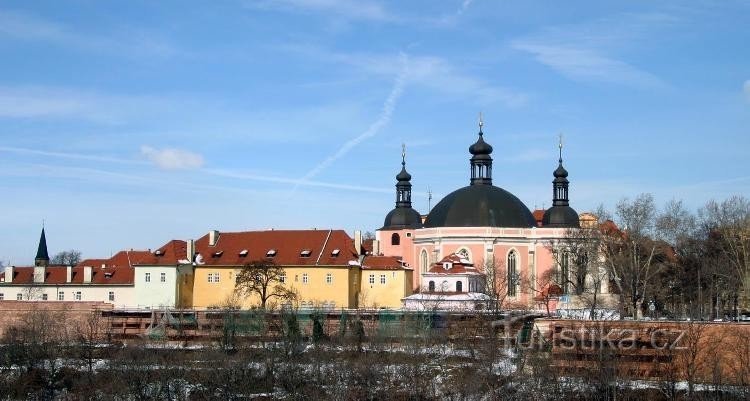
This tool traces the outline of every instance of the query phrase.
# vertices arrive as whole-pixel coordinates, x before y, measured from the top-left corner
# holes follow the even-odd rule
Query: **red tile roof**
[[[357,253],[354,248],[354,242],[344,230],[270,230],[265,231],[231,232],[219,233],[217,243],[213,246],[209,246],[209,235],[204,235],[195,242],[196,252],[201,254],[204,265],[217,265],[236,266],[259,260],[270,260],[279,265],[286,266],[298,266],[329,265],[348,266],[349,262],[357,260]],[[275,250],[275,255],[271,257],[266,257],[271,250]],[[309,256],[303,256],[302,251],[309,251]],[[242,251],[247,251],[246,256],[241,256]]]
[[[134,265],[150,255],[150,251],[122,251],[107,259],[87,259],[82,261],[72,269],[71,282],[67,283],[67,266],[61,265],[46,266],[44,284],[51,285],[66,284],[78,285],[83,284],[84,274],[84,267],[92,267],[92,278],[90,284],[107,285],[131,285],[134,281]],[[12,283],[4,283],[8,285],[25,284],[33,283],[34,266],[25,266],[13,268],[13,278]],[[4,270],[0,274],[0,279],[4,280]]]
[[[411,268],[404,265],[404,264],[400,257],[390,256],[377,256],[367,255],[364,259],[361,265],[362,269],[365,270],[411,270]]]
[[[545,213],[545,210],[541,209],[535,209],[532,214],[537,224],[537,226],[541,227],[542,225],[543,217]]]
[[[172,240],[156,250],[147,257],[142,259],[137,265],[153,265],[160,266],[169,265],[177,265],[179,262],[187,259],[187,242],[180,240]]]
[[[77,267],[87,266],[94,267],[100,267],[104,264],[108,268],[127,267],[131,267],[136,264],[151,256],[151,252],[146,250],[131,250],[127,251],[120,251],[108,259],[87,259],[82,261],[77,264]]]
[[[445,257],[440,261],[432,265],[427,273],[440,274],[479,274],[479,273],[472,263],[460,256],[454,253]],[[451,263],[452,265],[451,269],[446,270],[443,263]]]

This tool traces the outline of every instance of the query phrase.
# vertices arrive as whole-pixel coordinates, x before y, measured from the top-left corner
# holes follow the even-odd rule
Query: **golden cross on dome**
[[[483,118],[481,110],[479,113],[479,125],[480,133],[482,132],[483,124]]]
[[[562,162],[562,157],[563,139],[563,135],[561,132],[559,135],[559,161]]]
[[[405,165],[406,147],[405,143],[402,143],[402,165]]]

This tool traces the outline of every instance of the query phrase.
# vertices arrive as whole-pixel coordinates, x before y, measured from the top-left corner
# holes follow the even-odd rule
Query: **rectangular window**
[[[19,293],[18,292],[17,297],[16,299],[20,301],[21,299],[22,301],[22,295],[23,294]]]
[[[303,273],[302,278],[302,282],[303,284],[307,284],[309,280],[309,277],[307,273]]]
[[[374,274],[370,274],[368,280],[369,284],[374,284],[375,282],[375,276]]]
[[[386,284],[386,276],[385,274],[381,274],[380,277],[380,284]]]
[[[75,291],[74,298],[76,301],[80,301],[82,299],[82,295],[80,291],[77,291],[76,293]]]
[[[2,293],[0,293],[0,300],[4,300],[4,294]]]
[[[333,278],[331,273],[327,273],[326,276],[326,284],[332,284]]]
[[[161,274],[160,272],[160,282],[164,283],[165,281],[166,283],[166,273],[162,272]]]
[[[113,291],[109,291],[108,296],[109,301],[113,302],[114,300],[115,302],[115,293]]]
[[[220,282],[220,273],[216,272],[217,273],[208,273],[207,279],[209,283],[216,283]]]
[[[48,296],[45,292],[43,295],[42,293],[42,300],[46,301],[47,299],[48,301]]]
[[[63,291],[59,291],[58,294],[58,301],[64,301],[64,293]]]
[[[151,273],[147,272],[146,274],[145,272],[145,282],[149,283],[151,280]]]
[[[286,275],[287,274],[283,273],[279,276],[279,279],[280,283],[286,283]]]

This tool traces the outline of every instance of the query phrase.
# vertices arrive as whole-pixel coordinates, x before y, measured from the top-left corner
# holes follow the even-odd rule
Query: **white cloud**
[[[319,12],[349,19],[371,20],[380,21],[393,19],[380,4],[369,0],[266,0],[262,1],[251,1],[247,2],[247,6],[268,9],[277,9],[293,11]]]
[[[406,83],[410,85],[417,85],[429,88],[437,92],[461,98],[469,98],[482,104],[501,103],[508,107],[518,107],[524,105],[528,100],[528,96],[524,93],[490,83],[461,71],[444,58],[432,56],[416,56],[410,55],[408,59],[408,73],[405,77]],[[401,56],[396,54],[344,53],[331,52],[316,46],[302,46],[296,44],[279,47],[291,52],[297,53],[307,57],[314,57],[328,63],[343,63],[357,68],[367,73],[391,77],[400,74],[401,66]]]
[[[0,117],[27,118],[31,117],[54,116],[59,116],[75,114],[84,114],[89,107],[87,99],[83,96],[68,94],[64,94],[39,88],[0,88]]]
[[[159,97],[147,96],[116,95],[71,88],[39,86],[0,86],[0,118],[72,118],[110,124],[118,124],[132,120],[133,116],[142,115],[149,115],[171,109],[177,100]]]
[[[0,10],[0,35],[5,35],[27,40],[66,41],[71,41],[78,39],[66,30],[63,26],[37,17],[20,13]]]
[[[30,14],[5,10],[0,10],[0,37],[8,36],[18,40],[47,42],[62,46],[99,52],[105,52],[119,56],[152,57],[169,57],[180,53],[172,44],[153,32],[148,32],[132,27],[120,27],[120,32],[80,32],[70,26]]]
[[[636,68],[624,62],[600,54],[594,50],[567,46],[553,45],[531,42],[517,41],[511,44],[513,48],[533,54],[536,60],[554,69],[563,75],[571,79],[585,81],[592,81],[627,84],[631,84],[639,86],[658,86],[662,85],[661,81],[654,75]]]
[[[567,78],[578,81],[611,83],[645,87],[657,87],[666,85],[660,78],[625,61],[618,59],[616,54],[627,48],[637,49],[640,42],[647,38],[653,38],[656,32],[682,21],[675,16],[663,14],[624,14],[573,25],[567,25],[546,28],[534,34],[518,38],[510,42],[511,48],[531,54],[538,62],[551,68]]]
[[[184,150],[171,148],[157,149],[145,145],[141,147],[141,154],[158,167],[167,170],[174,170],[199,168],[203,166],[204,160],[202,156],[198,154]]]

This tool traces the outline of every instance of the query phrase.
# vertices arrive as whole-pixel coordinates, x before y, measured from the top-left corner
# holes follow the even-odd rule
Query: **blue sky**
[[[676,197],[692,208],[735,194],[749,196],[750,112],[750,1],[511,2],[507,1],[239,0],[211,2],[159,1],[0,1],[0,225],[0,260],[17,264],[32,262],[41,225],[45,219],[50,253],[76,247],[87,257],[104,257],[123,248],[156,248],[172,238],[197,238],[210,229],[229,231],[272,228],[330,228],[375,230],[394,203],[401,144],[406,142],[408,169],[413,176],[415,209],[426,213],[428,185],[435,195],[432,204],[451,191],[468,184],[468,146],[476,140],[478,112],[484,113],[486,140],[494,146],[494,183],[516,194],[531,208],[551,205],[551,174],[556,166],[557,134],[564,134],[566,167],[571,175],[571,206],[582,212],[603,203],[611,208],[620,198],[650,191],[660,203]]]

